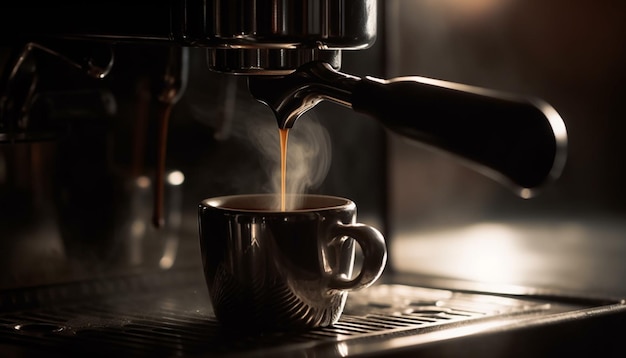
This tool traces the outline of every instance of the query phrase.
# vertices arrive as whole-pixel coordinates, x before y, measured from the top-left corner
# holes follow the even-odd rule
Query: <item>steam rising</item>
[[[207,165],[211,165],[211,182],[207,182],[207,187],[219,187],[221,192],[210,195],[221,195],[225,193],[272,193],[278,195],[275,209],[280,210],[281,179],[280,174],[280,136],[276,118],[269,108],[251,97],[244,79],[235,76],[207,73],[208,78],[190,78],[190,86],[201,87],[196,91],[191,91],[185,98],[189,105],[195,119],[215,130],[215,140],[226,143],[227,148],[239,148],[246,154],[238,156],[234,162],[229,162],[223,154],[213,158]],[[313,111],[309,111],[301,116],[288,132],[286,193],[291,194],[303,194],[321,185],[327,175],[331,162],[331,146],[330,137],[325,127],[320,124]],[[293,200],[288,200],[285,205],[287,210],[294,208],[298,204]],[[202,97],[192,98],[194,93],[202,93]],[[208,89],[205,83],[214,83]],[[293,195],[289,195],[287,199],[295,199]],[[247,155],[251,148],[252,152]]]
[[[298,196],[293,194],[302,194],[319,186],[327,175],[331,162],[331,144],[328,132],[311,113],[307,113],[297,120],[293,127],[289,131],[287,148],[286,191],[287,195],[286,209],[290,210],[298,207]],[[249,126],[247,132],[252,144],[258,149],[261,155],[262,165],[269,179],[269,192],[280,194],[281,188],[280,152],[279,131],[274,120],[269,124]],[[280,197],[278,195],[274,209],[280,209]]]

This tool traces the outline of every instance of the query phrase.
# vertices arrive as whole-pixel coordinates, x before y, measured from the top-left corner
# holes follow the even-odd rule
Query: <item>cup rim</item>
[[[225,205],[226,202],[231,201],[235,199],[248,198],[254,199],[255,198],[269,197],[274,198],[280,197],[280,194],[262,193],[257,194],[238,194],[218,196],[202,200],[200,204],[203,207],[212,208],[220,210],[241,212],[258,213],[276,213],[280,214],[291,213],[296,213],[317,212],[329,210],[346,209],[357,206],[353,201],[347,198],[333,195],[319,194],[287,194],[287,196],[300,196],[310,198],[335,201],[326,205],[322,205],[310,208],[289,209],[284,211],[277,209],[257,209],[240,207],[233,205]]]

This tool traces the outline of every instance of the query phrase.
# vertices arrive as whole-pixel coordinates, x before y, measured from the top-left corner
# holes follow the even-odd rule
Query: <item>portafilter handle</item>
[[[538,188],[560,176],[565,162],[567,147],[567,132],[563,120],[554,108],[542,100],[513,95],[492,90],[422,77],[401,77],[385,80],[368,77],[361,78],[339,72],[322,62],[312,62],[302,66],[292,74],[285,76],[250,76],[248,82],[251,93],[256,99],[270,107],[274,111],[280,128],[290,128],[299,116],[323,100],[335,102],[376,118],[387,128],[398,134],[456,155],[480,172],[510,187],[520,196],[526,198],[533,196]]]

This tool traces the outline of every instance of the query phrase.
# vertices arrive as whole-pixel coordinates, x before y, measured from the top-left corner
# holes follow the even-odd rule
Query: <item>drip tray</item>
[[[382,284],[351,293],[341,320],[335,326],[303,332],[286,332],[250,336],[223,330],[213,315],[204,283],[197,275],[162,273],[137,277],[128,277],[7,292],[0,294],[0,351],[20,357],[44,353],[75,354],[94,356],[266,356],[337,357],[414,352],[416,348],[429,346],[436,342],[452,342],[465,337],[517,330],[535,326],[541,327],[570,320],[579,322],[582,315],[600,316],[605,312],[614,310],[623,311],[621,302],[563,301],[513,297],[391,284]]]

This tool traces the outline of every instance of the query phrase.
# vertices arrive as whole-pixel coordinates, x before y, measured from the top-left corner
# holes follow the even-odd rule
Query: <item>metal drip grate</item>
[[[0,313],[0,345],[26,348],[30,351],[70,353],[93,356],[120,354],[126,356],[244,355],[266,349],[309,347],[313,344],[395,335],[417,334],[423,330],[461,324],[495,316],[525,313],[548,309],[548,304],[495,296],[466,294],[456,292],[397,285],[382,285],[352,293],[341,320],[335,326],[303,332],[288,332],[257,335],[243,335],[237,332],[225,332],[213,316],[204,284],[170,288],[130,294],[107,294],[98,298],[62,304],[58,301],[52,304]]]

